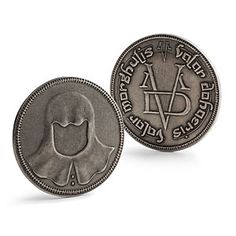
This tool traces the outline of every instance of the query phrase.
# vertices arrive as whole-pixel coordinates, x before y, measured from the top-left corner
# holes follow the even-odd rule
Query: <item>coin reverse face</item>
[[[126,130],[138,141],[151,148],[166,151],[171,151],[183,149],[195,143],[207,132],[216,116],[219,100],[219,90],[216,76],[210,64],[203,54],[190,43],[177,37],[168,35],[153,35],[139,40],[134,43],[125,50],[118,60],[113,71],[111,85],[111,93],[121,110],[123,117]]]
[[[49,193],[60,195],[75,195],[92,190],[108,178],[118,162],[122,150],[123,142],[123,127],[122,118],[119,109],[113,99],[102,89],[93,83],[83,79],[73,78],[59,78],[48,82],[39,87],[25,100],[20,109],[15,120],[13,138],[15,155],[20,166],[23,172],[31,182],[41,189]]]

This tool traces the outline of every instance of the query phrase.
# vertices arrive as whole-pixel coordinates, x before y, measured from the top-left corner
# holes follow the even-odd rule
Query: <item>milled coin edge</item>
[[[129,129],[126,125],[126,121],[124,118],[123,120],[125,131],[128,133],[136,140],[140,143],[148,147],[156,150],[169,152],[174,151],[178,151],[189,147],[195,144],[202,139],[202,138],[212,126],[215,120],[218,111],[219,105],[220,94],[219,93],[219,85],[217,77],[214,70],[212,66],[208,60],[198,48],[188,41],[184,39],[174,35],[164,34],[153,34],[155,35],[150,35],[142,38],[134,42],[129,46],[125,49],[118,59],[113,69],[111,77],[110,90],[111,95],[117,103],[114,95],[116,75],[119,65],[127,53],[135,47],[140,44],[151,39],[165,38],[178,41],[176,42],[184,43],[194,51],[199,54],[202,59],[207,67],[215,84],[215,104],[214,109],[212,113],[211,118],[203,130],[194,138],[180,145],[166,146],[157,145],[151,144],[144,140],[140,138]]]
[[[119,108],[114,99],[103,89],[99,86],[92,82],[85,79],[78,78],[74,77],[58,77],[60,78],[53,79],[43,84],[34,90],[25,100],[21,106],[16,116],[13,128],[13,147],[15,155],[17,162],[25,176],[37,187],[41,190],[54,195],[65,196],[70,196],[82,194],[92,190],[104,182],[108,178],[115,168],[120,158],[122,152],[124,141],[124,125],[122,116]],[[48,89],[62,83],[78,83],[87,85],[93,88],[103,95],[111,105],[118,119],[120,136],[118,151],[117,150],[116,156],[108,170],[106,171],[105,175],[92,184],[78,189],[69,190],[67,189],[60,189],[56,187],[51,187],[46,184],[39,178],[33,172],[25,159],[23,154],[21,148],[20,136],[22,123],[25,115],[32,102],[39,96]]]

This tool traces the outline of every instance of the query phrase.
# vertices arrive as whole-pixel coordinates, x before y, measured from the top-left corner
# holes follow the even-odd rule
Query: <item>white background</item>
[[[201,236],[236,235],[236,158],[235,151],[236,141],[235,114],[236,76],[235,43],[236,39],[235,24],[236,20],[235,1],[180,0],[176,1],[127,1],[84,1],[66,1],[0,0],[0,77],[1,83],[0,100],[1,114],[0,118],[1,148],[0,177],[1,188],[0,197],[0,235],[120,235]],[[87,194],[73,198],[60,198],[43,193],[30,183],[21,172],[15,160],[12,148],[12,129],[15,116],[24,99],[38,86],[53,78],[63,76],[75,76],[85,78],[94,82],[109,91],[111,73],[114,65],[123,50],[133,42],[142,37],[160,33],[167,33],[180,36],[194,43],[209,59],[218,75],[221,86],[221,105],[217,120],[206,137],[194,146],[185,150],[173,153],[163,153],[149,149],[136,142],[126,133],[123,152],[118,166],[106,182]]]

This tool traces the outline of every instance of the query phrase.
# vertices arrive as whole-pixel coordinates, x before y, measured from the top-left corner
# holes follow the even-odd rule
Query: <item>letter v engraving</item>
[[[177,72],[173,88],[171,92],[167,92],[159,91],[156,83],[154,74],[152,66],[152,64],[145,63],[145,64],[147,68],[147,72],[144,72],[145,76],[144,80],[140,88],[144,89],[148,87],[147,84],[148,79],[150,79],[151,87],[152,87],[152,91],[144,91],[144,100],[145,108],[144,113],[149,114],[159,114],[161,119],[162,124],[165,130],[167,130],[168,125],[170,117],[171,116],[183,116],[189,113],[189,112],[191,108],[191,104],[190,100],[187,95],[184,94],[177,91],[178,82],[180,85],[180,89],[183,90],[191,90],[184,83],[183,79],[183,75],[182,71],[185,66],[186,65],[175,64],[177,68]],[[172,112],[172,109],[174,101],[176,96],[179,96],[184,98],[185,102],[185,108],[183,111],[179,112]],[[163,108],[160,98],[160,95],[170,95],[170,100],[169,102],[167,111],[164,111]],[[153,95],[158,108],[158,111],[151,111],[150,108],[150,96]]]

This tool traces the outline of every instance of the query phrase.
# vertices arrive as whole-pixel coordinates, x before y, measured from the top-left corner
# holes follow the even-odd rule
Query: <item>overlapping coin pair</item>
[[[151,148],[163,151],[174,151],[186,148],[195,143],[207,132],[214,120],[217,112],[219,100],[219,90],[216,75],[210,64],[203,54],[190,43],[178,37],[167,35],[154,35],[140,39],[128,47],[120,56],[113,70],[111,81],[111,96],[101,88],[90,81],[78,78],[68,77],[58,78],[45,83],[32,92],[22,105],[16,117],[13,136],[15,156],[22,171],[30,181],[42,190],[52,194],[63,196],[77,195],[92,190],[106,180],[117,165],[122,151],[124,136],[123,126],[131,136],[141,143]]]

